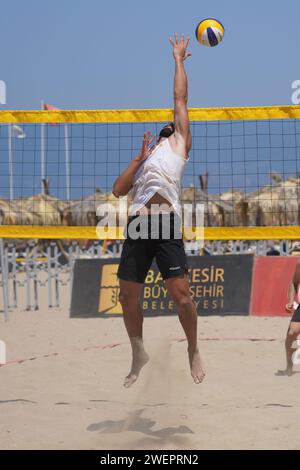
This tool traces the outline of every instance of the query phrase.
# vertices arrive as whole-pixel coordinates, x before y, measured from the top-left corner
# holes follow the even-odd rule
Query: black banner
[[[250,302],[253,260],[253,255],[222,255],[220,256],[192,256],[188,258],[190,285],[190,293],[196,306],[199,315],[248,315]],[[119,283],[116,275],[118,267],[118,259],[90,259],[88,260],[76,260],[74,271],[71,308],[71,317],[95,317],[111,315],[122,315],[122,310],[118,299],[119,293]],[[157,266],[154,262],[146,279],[141,300],[142,309],[145,315],[150,316],[176,314],[176,309],[174,303],[169,297]]]

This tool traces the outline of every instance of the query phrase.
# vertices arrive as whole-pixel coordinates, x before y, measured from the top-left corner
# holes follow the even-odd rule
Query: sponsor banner
[[[103,268],[105,265],[102,260],[94,259],[79,259],[75,261],[74,268],[70,311],[71,317],[89,317],[98,316],[99,310],[99,293],[101,282],[101,276]]]
[[[296,264],[299,259],[298,257],[293,257],[268,256],[264,257],[258,257],[255,259],[252,290],[250,313],[252,315],[265,316],[291,316],[285,310],[285,306],[287,302],[287,292],[289,283],[293,276]]]
[[[253,259],[253,255],[229,255],[227,256],[193,256],[188,258],[190,285],[190,293],[194,301],[199,315],[249,315]],[[94,259],[90,260],[76,260],[74,270],[71,309],[71,317],[94,317],[110,315],[121,315],[122,311],[119,299],[119,282],[116,274],[117,272],[119,259]],[[145,281],[141,297],[141,304],[143,312],[146,316],[165,315],[176,314],[176,309],[173,301],[168,295],[167,291],[157,267],[154,262]]]

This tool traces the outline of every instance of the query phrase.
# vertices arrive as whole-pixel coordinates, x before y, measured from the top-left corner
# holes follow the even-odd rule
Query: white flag
[[[12,125],[11,128],[11,135],[12,137],[21,138],[25,138],[26,136],[25,132],[24,131],[20,126],[16,125]]]

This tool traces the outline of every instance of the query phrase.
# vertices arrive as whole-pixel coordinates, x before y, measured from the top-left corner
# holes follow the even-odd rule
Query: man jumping
[[[176,306],[181,324],[185,332],[188,344],[188,354],[191,374],[196,384],[201,383],[205,375],[202,366],[197,343],[197,312],[189,292],[189,283],[187,263],[182,236],[175,237],[176,228],[181,217],[180,190],[181,181],[192,143],[187,106],[188,93],[187,78],[183,61],[191,55],[187,50],[189,39],[175,34],[175,39],[169,39],[172,46],[175,63],[174,94],[174,121],[163,127],[156,144],[151,147],[154,139],[149,132],[145,133],[142,146],[139,155],[131,161],[128,167],[116,180],[113,187],[113,194],[117,197],[124,196],[131,192],[133,202],[127,227],[127,236],[124,243],[118,273],[120,285],[120,298],[125,324],[132,348],[132,363],[130,372],[125,379],[124,386],[129,387],[136,381],[142,368],[150,360],[143,346],[143,317],[139,301],[139,297],[152,262],[155,258],[168,292]],[[147,221],[158,220],[158,237],[152,237],[155,230],[147,225],[147,237],[143,235],[138,238],[131,233],[137,221],[144,217]],[[167,224],[169,233],[165,236]]]

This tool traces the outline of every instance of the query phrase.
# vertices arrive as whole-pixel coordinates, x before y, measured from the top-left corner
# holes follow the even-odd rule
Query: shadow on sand
[[[125,431],[130,431],[143,433],[147,436],[153,437],[163,441],[169,441],[177,435],[194,434],[192,430],[186,426],[170,427],[161,428],[155,431],[152,428],[156,425],[156,421],[150,418],[145,418],[141,416],[145,409],[138,409],[130,412],[127,418],[123,420],[119,420],[115,421],[111,420],[107,420],[89,425],[87,429],[89,431],[97,431],[102,434],[109,433],[121,433]]]

